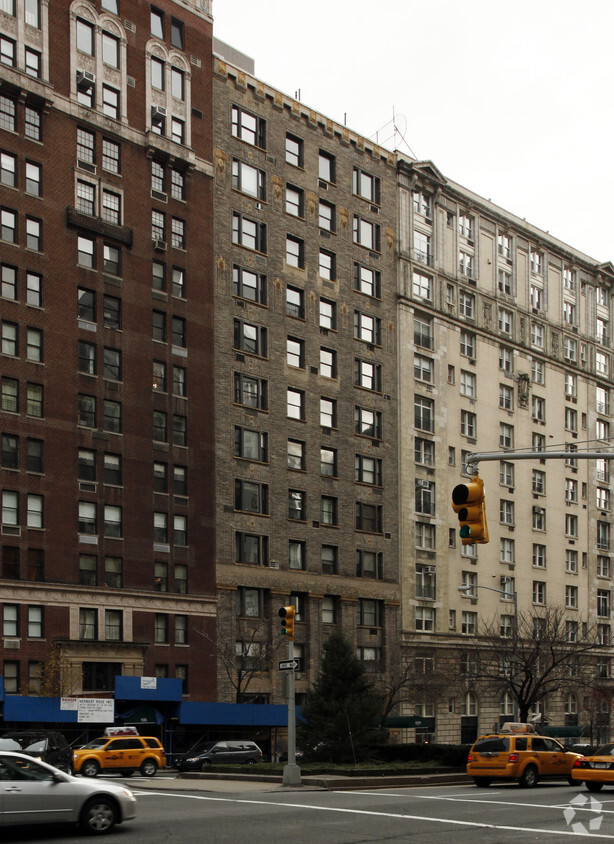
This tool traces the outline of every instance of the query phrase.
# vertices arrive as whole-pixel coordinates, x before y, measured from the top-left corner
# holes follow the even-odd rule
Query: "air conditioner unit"
[[[164,240],[158,239],[154,239],[153,242],[154,249],[158,250],[159,251],[166,251],[166,243]]]
[[[424,566],[422,570],[423,574],[434,574],[436,571],[436,567],[434,566]]]
[[[93,87],[95,83],[96,79],[95,74],[88,71],[77,71],[77,89],[80,91],[86,91]]]
[[[423,488],[429,488],[431,483],[427,480],[417,480],[416,483],[417,486]]]
[[[273,569],[279,569],[280,565],[279,561],[274,560],[270,560],[269,563],[269,567]]]
[[[167,109],[161,106],[154,105],[151,109],[151,116],[152,124],[157,125],[163,123],[167,116]]]

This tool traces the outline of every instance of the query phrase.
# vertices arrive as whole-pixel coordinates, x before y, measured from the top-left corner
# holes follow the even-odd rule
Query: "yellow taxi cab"
[[[501,732],[479,737],[470,749],[466,770],[469,776],[473,777],[475,784],[480,787],[488,787],[494,779],[517,780],[521,787],[535,787],[541,778],[563,778],[572,784],[571,773],[577,760],[581,758],[581,754],[566,752],[562,745],[553,738],[537,735],[533,725],[509,722],[503,725]]]
[[[88,777],[95,777],[102,771],[113,771],[130,776],[136,769],[144,776],[153,777],[158,769],[166,766],[166,758],[164,749],[158,738],[135,735],[109,735],[92,740],[81,748],[75,750],[73,756],[73,772]]]
[[[614,784],[614,744],[607,744],[599,747],[589,756],[583,756],[576,760],[571,774],[574,782],[584,782],[588,790],[594,792],[601,790],[604,785]]]

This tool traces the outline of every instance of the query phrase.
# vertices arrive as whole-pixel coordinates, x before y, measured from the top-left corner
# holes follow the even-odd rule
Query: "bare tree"
[[[254,678],[270,671],[273,659],[279,646],[271,642],[270,620],[266,619],[252,620],[237,617],[237,625],[233,635],[228,633],[227,628],[223,628],[218,617],[217,634],[216,640],[203,631],[197,630],[214,648],[212,654],[223,667],[229,681],[234,690],[234,703],[244,703],[247,699],[249,686]]]
[[[511,627],[502,625],[497,619],[483,625],[475,644],[473,666],[475,680],[498,689],[502,695],[506,690],[516,703],[520,721],[526,721],[532,708],[553,693],[580,687],[595,675],[598,646],[593,628],[570,619],[569,614],[563,607],[554,606],[518,613],[517,624]]]

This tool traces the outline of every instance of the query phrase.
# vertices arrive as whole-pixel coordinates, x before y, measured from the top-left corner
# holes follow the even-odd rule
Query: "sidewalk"
[[[302,777],[300,786],[283,786],[281,775],[247,774],[239,776],[234,774],[214,773],[185,773],[172,779],[161,776],[147,779],[143,778],[128,780],[127,784],[135,789],[162,790],[232,792],[287,792],[299,790],[353,790],[383,788],[400,788],[470,783],[471,779],[466,774],[460,773],[351,777],[340,775],[306,775]]]

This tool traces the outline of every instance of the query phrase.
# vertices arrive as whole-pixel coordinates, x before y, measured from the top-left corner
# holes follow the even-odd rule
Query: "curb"
[[[429,785],[467,784],[471,782],[471,778],[464,773],[446,773],[442,774],[423,774],[392,776],[378,776],[352,777],[332,775],[306,775],[301,777],[301,786],[317,788],[324,790],[358,790],[364,788],[376,788],[413,787]],[[239,776],[235,774],[190,772],[179,775],[177,779],[181,781],[196,781],[202,783],[209,781],[217,781],[262,783],[274,786],[283,786],[282,776],[261,774]]]

